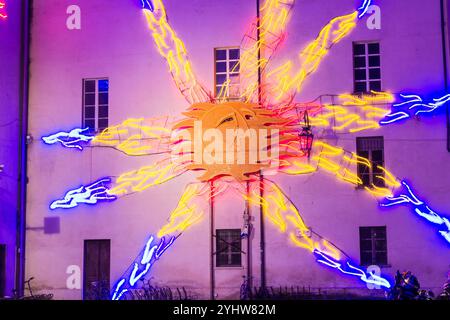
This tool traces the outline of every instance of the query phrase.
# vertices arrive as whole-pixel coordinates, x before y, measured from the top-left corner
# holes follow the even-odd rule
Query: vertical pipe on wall
[[[210,298],[211,300],[215,300],[215,281],[214,258],[214,182],[210,180]]]
[[[246,181],[246,194],[248,199],[246,201],[246,219],[245,224],[246,222],[248,230],[247,239],[247,277],[248,285],[251,289],[252,285],[251,268],[251,242],[252,228],[251,224],[250,207],[250,201],[248,200],[250,196],[250,181]]]
[[[446,93],[448,92],[448,69],[447,48],[447,39],[446,24],[446,16],[448,19],[448,15],[446,15],[446,9],[445,0],[440,0],[441,22],[442,49],[443,57],[444,84]],[[446,111],[447,133],[447,151],[450,152],[450,109],[447,105]]]
[[[265,257],[265,237],[264,222],[263,207],[260,203],[260,257],[261,287],[265,288],[266,284]],[[262,99],[262,72],[260,63],[258,63],[258,104],[261,105]],[[257,41],[259,42],[261,37],[260,28],[260,0],[256,0],[257,12]],[[260,184],[259,186],[261,199],[264,195],[263,184],[263,175],[260,170]],[[258,46],[258,62],[261,58],[261,48],[262,47]]]
[[[27,143],[28,121],[28,96],[29,74],[29,50],[31,10],[30,1],[22,1],[21,13],[20,50],[20,65],[19,104],[19,134],[18,157],[18,195],[17,200],[16,243],[15,288],[16,292],[20,297],[24,294],[25,260],[25,251],[26,201],[27,179]]]

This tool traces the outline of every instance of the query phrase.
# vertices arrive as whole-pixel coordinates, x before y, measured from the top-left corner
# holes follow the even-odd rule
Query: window
[[[372,184],[378,187],[385,187],[384,180],[375,177],[377,176],[384,176],[384,171],[378,167],[384,167],[384,137],[365,137],[363,138],[357,138],[357,155],[365,158],[369,160],[372,165],[372,169],[363,164],[358,164],[357,168],[357,172],[358,176],[362,181],[364,186],[372,186]]]
[[[216,97],[235,99],[239,98],[240,94],[240,67],[239,63],[240,57],[240,48],[220,48],[215,50],[215,79]]]
[[[360,227],[360,251],[361,265],[366,266],[374,265],[383,266],[387,266],[388,263],[387,258],[387,234],[386,227],[385,226],[381,227]]]
[[[106,77],[101,79],[83,79],[83,128],[89,128],[91,132],[100,132],[108,127],[109,105],[109,81]]]
[[[368,93],[371,91],[382,91],[381,87],[381,74],[380,43],[371,42],[367,43],[353,43],[354,73],[354,93]]]
[[[110,240],[84,240],[84,273],[83,296],[84,300],[92,300],[105,299],[109,300],[110,280]]]
[[[216,267],[230,267],[241,266],[241,229],[223,229],[221,230],[216,230]]]

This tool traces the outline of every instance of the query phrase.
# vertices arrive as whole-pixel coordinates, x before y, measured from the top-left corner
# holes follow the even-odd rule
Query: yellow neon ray
[[[316,240],[311,231],[306,225],[298,210],[275,183],[265,180],[264,183],[264,197],[261,197],[258,190],[253,190],[249,197],[241,191],[243,197],[253,205],[261,206],[265,217],[282,233],[287,234],[289,240],[296,246],[307,250],[312,253],[316,248],[337,259],[341,258],[340,257],[339,251],[326,240],[322,238]]]
[[[338,133],[355,133],[380,128],[379,121],[390,111],[390,104],[394,101],[394,97],[391,93],[385,92],[378,92],[372,91],[372,94],[357,96],[346,94],[341,95],[338,97],[342,102],[342,106],[338,106],[326,105],[322,108],[322,112],[310,116],[311,123],[314,127],[323,128],[330,128]],[[335,125],[332,125],[331,119],[334,120]]]
[[[107,192],[112,195],[121,196],[146,190],[151,187],[164,183],[178,176],[187,170],[185,169],[179,169],[175,164],[171,163],[167,164],[161,163],[143,167],[135,171],[131,171],[123,174],[116,180],[114,186]]]
[[[355,28],[357,20],[357,12],[334,18],[323,28],[316,39],[312,42],[301,52],[300,57],[302,60],[300,67],[296,70],[292,61],[289,61],[280,67],[268,73],[267,78],[272,85],[270,89],[270,94],[274,97],[273,102],[276,103],[288,99],[294,95],[294,91],[298,92],[300,91],[307,76],[315,72],[333,45],[337,43],[350,33]]]
[[[169,148],[168,144],[170,140],[171,131],[163,126],[167,123],[168,118],[154,119],[146,119],[142,118],[138,119],[131,118],[118,125],[109,127],[93,139],[94,146],[102,146],[111,147],[124,153],[131,156],[137,156],[158,153],[169,152]]]
[[[191,64],[188,58],[186,47],[182,41],[175,32],[168,22],[165,8],[161,0],[152,0],[154,8],[154,13],[149,10],[143,10],[154,40],[160,54],[166,60],[175,83],[180,91],[189,103],[194,103],[210,101],[210,95],[198,82],[193,72]]]
[[[158,233],[158,237],[162,237],[176,232],[181,233],[189,227],[199,222],[202,218],[204,214],[203,210],[198,206],[195,202],[202,193],[202,185],[198,184],[189,184],[186,188],[178,203],[177,207],[173,210],[169,217],[169,221],[166,225],[162,227]]]

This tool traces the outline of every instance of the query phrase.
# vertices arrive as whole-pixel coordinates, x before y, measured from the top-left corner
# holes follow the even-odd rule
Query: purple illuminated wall
[[[0,172],[0,245],[6,245],[6,278],[5,295],[11,295],[14,284],[16,229],[17,200],[18,184],[19,107],[20,77],[20,30],[21,18],[20,1],[7,1],[7,19],[0,19],[0,165],[4,166],[2,172]]]

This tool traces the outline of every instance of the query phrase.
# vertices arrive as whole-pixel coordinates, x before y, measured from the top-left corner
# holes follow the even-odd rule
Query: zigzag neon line
[[[134,288],[139,280],[143,279],[144,276],[148,274],[151,268],[157,260],[159,260],[163,253],[173,244],[176,238],[172,236],[166,244],[166,240],[163,236],[158,244],[152,245],[155,237],[151,236],[150,237],[141,253],[138,256],[135,261],[117,283],[114,287],[111,300],[120,300],[124,294]]]
[[[319,250],[315,249],[314,252],[318,262],[327,266],[335,269],[339,271],[344,274],[352,276],[359,277],[361,281],[362,281],[368,284],[372,284],[383,287],[390,288],[391,284],[385,279],[370,272],[370,278],[368,278],[367,274],[361,269],[352,265],[348,260],[345,264],[349,270],[345,270],[342,263],[338,261],[324,253]],[[349,271],[354,270],[356,271]]]
[[[77,127],[69,132],[60,132],[46,137],[42,137],[42,139],[46,144],[50,145],[60,143],[67,148],[76,148],[83,151],[83,147],[79,143],[87,143],[93,140],[95,137],[83,134],[85,132],[89,130],[89,128],[82,129]]]
[[[105,185],[111,184],[111,178],[104,178],[90,184],[86,186],[82,186],[76,189],[67,192],[63,200],[57,200],[51,203],[50,209],[54,210],[59,208],[62,209],[70,209],[76,207],[81,203],[93,205],[97,204],[100,201],[113,201],[117,199],[117,196],[112,195],[108,194],[108,189]]]
[[[428,222],[445,227],[447,230],[439,230],[439,232],[449,244],[450,242],[450,221],[446,218],[441,216],[437,213],[432,210],[426,203],[418,198],[414,193],[409,185],[404,181],[401,182],[405,189],[403,192],[396,196],[388,196],[385,198],[385,202],[380,203],[380,206],[385,207],[389,207],[404,204],[410,204],[414,212],[419,216],[427,220]]]
[[[360,14],[357,17],[361,19],[367,12],[372,3],[372,0],[364,0],[364,3],[358,9],[359,12],[360,10]]]
[[[439,98],[433,98],[431,102],[425,102],[423,98],[418,95],[408,95],[400,94],[400,98],[406,99],[406,101],[393,105],[393,108],[398,108],[402,107],[407,109],[405,110],[394,110],[390,113],[385,116],[385,118],[380,121],[380,125],[386,125],[394,123],[401,120],[410,118],[414,116],[418,116],[421,114],[431,113],[439,109],[450,101],[450,94],[447,94]]]

